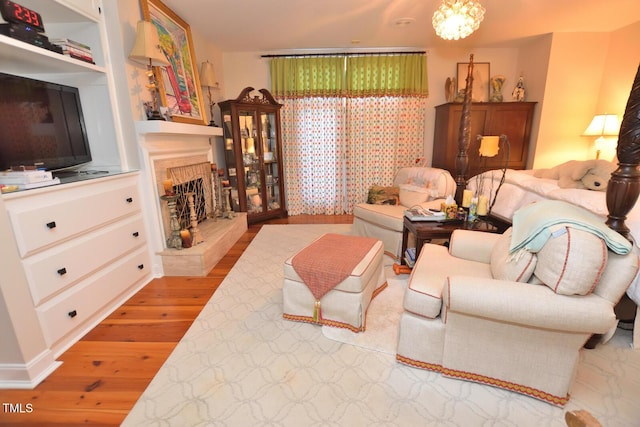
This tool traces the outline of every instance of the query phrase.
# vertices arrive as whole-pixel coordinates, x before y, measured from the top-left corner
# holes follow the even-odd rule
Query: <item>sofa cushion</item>
[[[500,237],[495,244],[491,252],[491,271],[494,279],[505,280],[520,282],[527,282],[531,277],[534,271],[537,261],[537,255],[523,249],[511,254],[509,251],[512,233],[512,228],[508,228]]]
[[[399,184],[399,196],[400,204],[408,208],[418,205],[426,201],[430,200],[432,193],[429,189],[417,185],[409,184]]]
[[[604,240],[589,232],[563,225],[559,225],[553,228],[552,236],[537,254],[538,261],[534,272],[535,276],[558,294],[567,295],[586,295],[592,292],[598,283],[606,265],[608,256],[608,250]]]
[[[430,167],[407,167],[400,168],[394,178],[393,185],[408,184],[415,185],[433,190],[434,194],[432,197],[437,198],[446,198],[447,195],[453,195],[456,190],[456,185],[455,181],[451,175],[447,170]]]

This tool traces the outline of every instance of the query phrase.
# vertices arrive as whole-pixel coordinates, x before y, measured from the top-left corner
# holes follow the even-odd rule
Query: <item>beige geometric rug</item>
[[[326,338],[317,325],[287,321],[282,318],[283,261],[325,232],[350,232],[350,225],[265,225],[225,279],[127,417],[123,426],[372,426],[564,426],[565,410],[583,409],[590,411],[606,427],[623,427],[639,425],[640,351],[630,350],[631,334],[619,330],[610,342],[593,350],[582,352],[571,399],[564,410],[528,397],[484,385],[446,378],[434,373],[398,364],[386,346],[376,351]],[[368,319],[366,334],[375,330]]]

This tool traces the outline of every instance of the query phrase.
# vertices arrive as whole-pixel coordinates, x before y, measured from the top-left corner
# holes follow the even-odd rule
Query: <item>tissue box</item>
[[[457,217],[457,205],[455,202],[451,204],[448,204],[444,202],[442,203],[441,204],[441,211],[445,213],[445,219],[456,219]]]

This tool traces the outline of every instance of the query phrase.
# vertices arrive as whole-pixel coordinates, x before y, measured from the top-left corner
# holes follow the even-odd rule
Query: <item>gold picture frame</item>
[[[490,86],[490,62],[474,62],[473,69],[472,102],[489,102]],[[457,63],[457,93],[460,93],[460,89],[465,89],[466,85],[466,80],[468,72],[469,64],[468,62],[466,63]]]
[[[187,123],[207,125],[205,109],[191,33],[190,26],[169,8],[159,0],[140,0],[142,8],[144,19],[153,23],[158,31],[161,48],[170,65],[154,68],[158,79],[158,87],[163,106],[167,107],[169,115],[173,121]]]

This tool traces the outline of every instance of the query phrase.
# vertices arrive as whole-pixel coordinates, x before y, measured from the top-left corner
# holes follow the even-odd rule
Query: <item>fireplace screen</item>
[[[193,194],[195,212],[199,223],[205,220],[212,212],[213,193],[211,175],[211,164],[207,162],[190,165],[168,168],[167,173],[168,177],[171,178],[174,184],[174,192],[178,196],[176,209],[176,213],[182,229],[190,228],[190,209],[188,203],[188,194]]]

